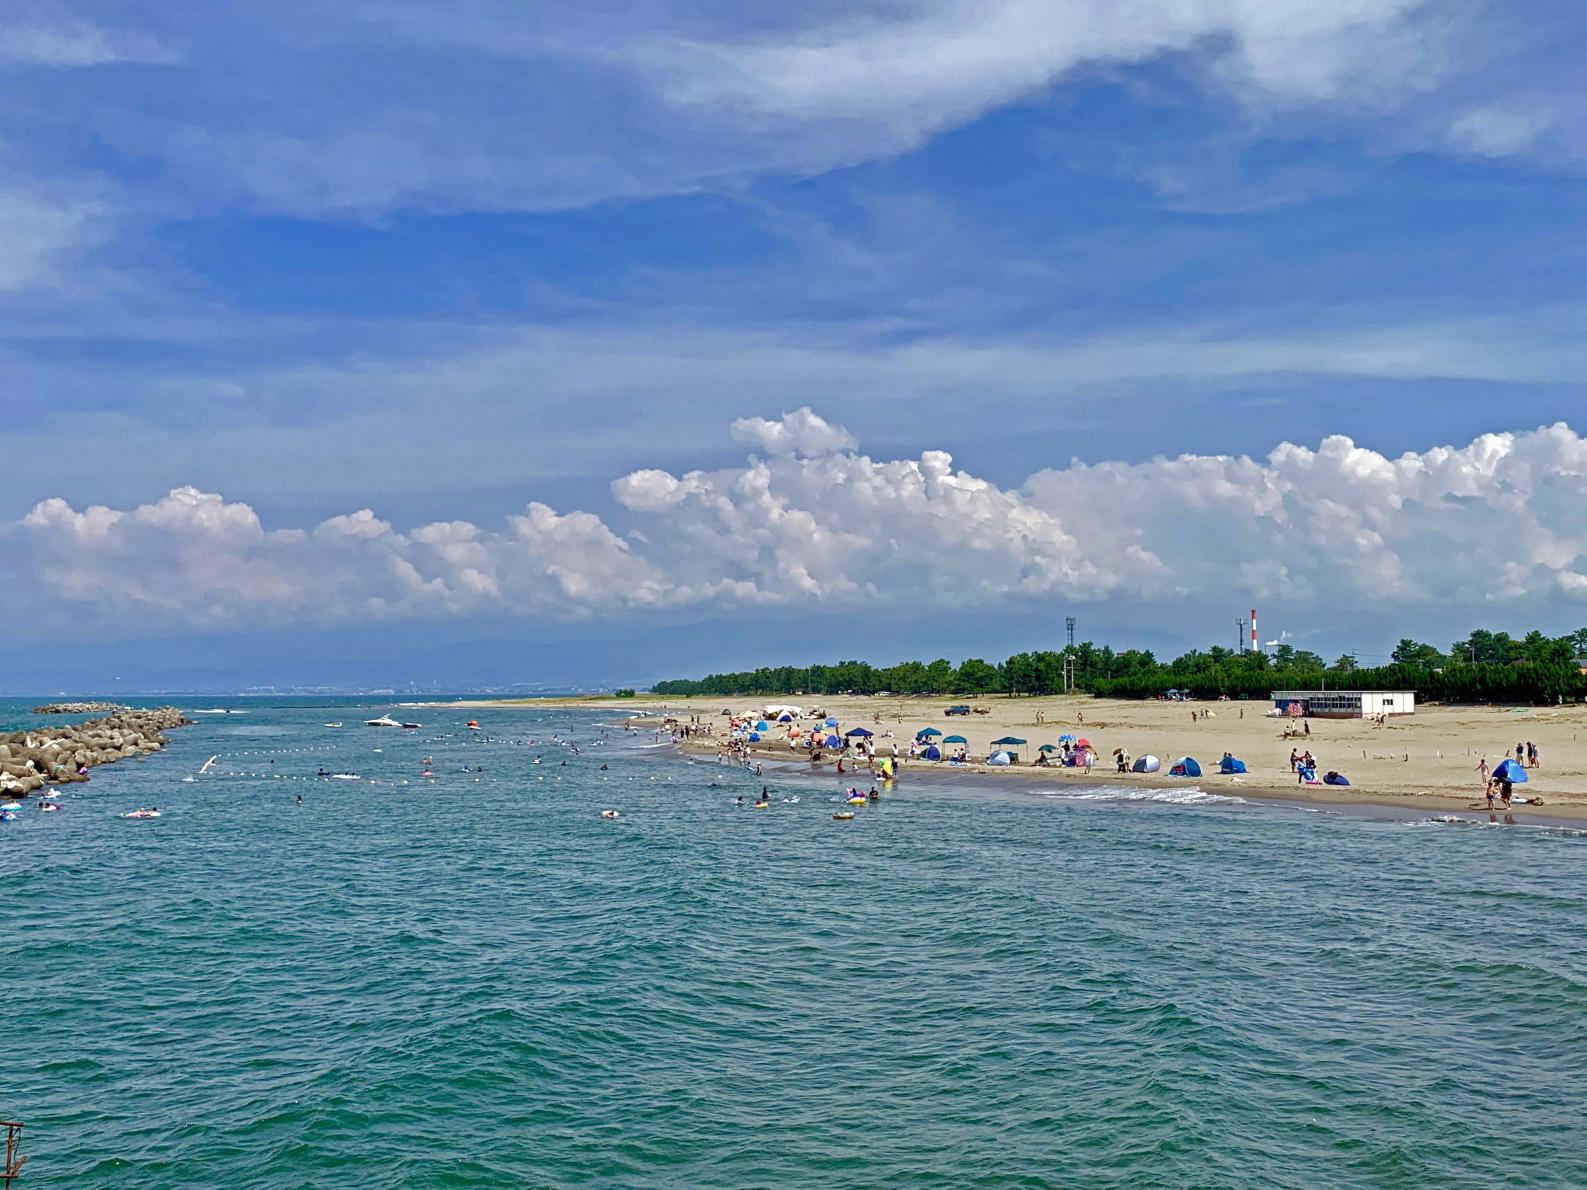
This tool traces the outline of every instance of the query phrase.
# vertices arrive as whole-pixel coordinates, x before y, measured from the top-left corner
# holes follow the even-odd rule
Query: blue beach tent
[[[846,737],[862,737],[869,738],[873,736],[873,732],[863,727],[858,727],[850,729],[844,733]]]
[[[823,742],[823,747],[833,749],[842,748],[842,743],[836,735],[828,735]]]
[[[990,766],[1007,766],[1011,764],[1011,758],[1009,753],[1005,751],[997,751],[988,756],[986,763]]]
[[[761,734],[758,732],[750,732],[747,738],[751,742],[757,742],[761,740]]]
[[[1525,768],[1512,759],[1505,759],[1495,766],[1492,772],[1492,777],[1497,780],[1510,782],[1514,784],[1527,782],[1528,778]]]
[[[1181,777],[1200,777],[1202,773],[1201,765],[1194,758],[1187,756],[1181,758],[1172,765],[1169,770],[1170,775]]]
[[[923,754],[925,759],[935,761],[940,760],[942,756],[941,750],[937,745],[933,744],[925,749]]]
[[[1247,772],[1246,764],[1239,759],[1226,755],[1220,762],[1220,773],[1224,775],[1243,774]]]
[[[754,731],[764,732],[768,730],[768,723],[764,720],[759,720],[754,725]]]

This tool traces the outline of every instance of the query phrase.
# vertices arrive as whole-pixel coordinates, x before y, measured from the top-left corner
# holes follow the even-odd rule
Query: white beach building
[[[1316,690],[1312,691],[1273,691],[1272,698],[1276,709],[1282,713],[1300,716],[1335,718],[1362,718],[1380,715],[1402,715],[1415,713],[1415,692],[1409,691]]]

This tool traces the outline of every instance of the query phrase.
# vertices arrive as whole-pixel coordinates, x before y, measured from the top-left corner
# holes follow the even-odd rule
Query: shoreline
[[[900,769],[902,785],[921,778],[934,783],[974,785],[980,782],[958,778],[976,778],[1009,791],[1045,777],[1056,787],[1073,783],[1076,792],[1108,788],[1162,791],[1195,789],[1209,796],[1237,797],[1253,803],[1294,805],[1317,809],[1339,810],[1350,807],[1424,811],[1433,814],[1474,815],[1485,821],[1489,812],[1485,804],[1445,793],[1403,794],[1334,791],[1334,787],[1291,787],[1271,782],[1231,779],[1214,773],[1195,778],[1166,778],[1156,774],[1120,774],[1095,768],[1088,777],[1082,770],[1055,767],[964,765],[905,759]],[[1513,805],[1508,811],[1496,806],[1491,813],[1501,818],[1506,814],[1530,824],[1587,827],[1587,806],[1570,803],[1540,805]],[[815,778],[837,778],[836,758],[809,765],[802,752],[751,748],[750,757],[782,772]],[[675,757],[714,757],[723,750],[715,737],[676,741],[666,754]],[[875,780],[869,769],[862,766],[845,771],[843,778],[864,776],[866,783]],[[648,720],[638,720],[632,726],[644,725]]]
[[[1433,814],[1488,815],[1475,770],[1480,757],[1497,760],[1527,738],[1540,742],[1548,766],[1516,790],[1518,796],[1541,796],[1543,805],[1513,805],[1508,812],[1519,821],[1587,822],[1587,707],[1424,706],[1379,728],[1364,720],[1313,720],[1310,735],[1284,736],[1284,721],[1266,717],[1266,701],[1177,703],[1094,699],[1087,695],[1034,698],[987,697],[987,715],[947,719],[942,714],[953,698],[834,696],[814,700],[843,722],[876,729],[879,749],[889,732],[902,749],[914,732],[929,724],[980,741],[1010,734],[1038,743],[1066,732],[1092,738],[1105,755],[1090,773],[1064,767],[950,765],[906,760],[905,773],[1001,777],[1017,783],[1045,777],[1054,787],[1081,781],[1089,787],[1169,790],[1194,785],[1209,793],[1321,807],[1380,807]],[[723,708],[754,705],[754,699],[712,696],[615,698],[607,695],[501,700],[474,699],[428,704],[436,708],[476,711],[582,709],[612,713],[640,731],[659,729],[667,715],[721,726]],[[1165,762],[1189,753],[1202,760],[1203,777],[1186,780],[1155,774],[1116,774],[1107,751],[1117,743],[1139,756],[1151,750]],[[1352,778],[1351,786],[1297,786],[1286,761],[1292,746],[1314,749],[1323,767],[1336,767]],[[755,759],[803,763],[805,754],[776,739],[749,746]],[[1218,774],[1216,758],[1226,750],[1248,761],[1248,771],[1240,780]],[[691,754],[715,753],[726,740],[717,734],[685,742]],[[818,771],[833,772],[836,756],[830,753]]]

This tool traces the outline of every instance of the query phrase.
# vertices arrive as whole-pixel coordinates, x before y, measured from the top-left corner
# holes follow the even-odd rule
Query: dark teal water
[[[410,710],[426,727],[413,735],[356,726],[373,711],[249,704],[247,716],[205,717],[158,757],[99,770],[53,815],[31,809],[0,831],[0,876],[7,894],[0,943],[0,1115],[27,1121],[24,1187],[860,1186],[1572,1186],[1587,1182],[1587,839],[1566,830],[1446,826],[1249,805],[1125,803],[916,781],[846,824],[831,821],[833,786],[772,777],[772,810],[734,810],[732,798],[760,786],[744,773],[670,759],[582,713],[480,713],[493,741],[461,731],[465,713]],[[514,742],[555,732],[580,740],[584,755]],[[231,774],[184,783],[213,752]],[[116,815],[154,802],[164,817],[139,823]],[[320,765],[367,779],[316,781]],[[416,779],[422,756],[434,756],[434,783]]]

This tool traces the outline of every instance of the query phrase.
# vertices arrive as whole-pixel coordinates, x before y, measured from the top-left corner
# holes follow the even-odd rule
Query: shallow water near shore
[[[27,807],[0,829],[0,872],[8,892],[0,981],[9,1008],[0,1115],[26,1121],[24,1187],[658,1185],[1587,1185],[1587,837],[1553,828],[1461,829],[1420,818],[1321,812],[1214,798],[1127,799],[1115,792],[908,780],[848,822],[833,822],[838,781],[688,762],[588,711],[408,711],[419,732],[363,728],[386,704],[244,701],[175,733],[165,753],[96,770],[52,815]],[[0,704],[0,723],[30,722],[25,705]],[[735,808],[768,784],[770,809]],[[117,817],[156,804],[159,820]]]

